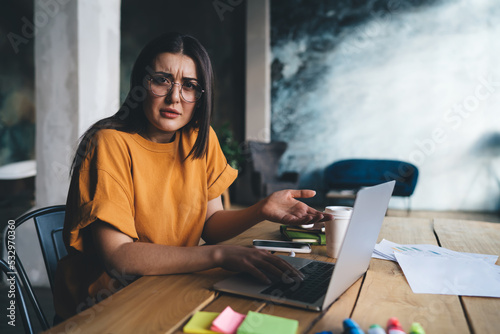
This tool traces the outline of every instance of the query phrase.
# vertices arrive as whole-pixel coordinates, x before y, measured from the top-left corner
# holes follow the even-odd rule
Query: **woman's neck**
[[[145,132],[139,134],[142,136],[142,137],[152,142],[159,143],[169,143],[174,141],[176,132],[171,132],[155,131],[155,129],[148,128]]]

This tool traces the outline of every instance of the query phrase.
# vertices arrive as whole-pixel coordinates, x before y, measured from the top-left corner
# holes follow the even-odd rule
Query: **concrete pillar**
[[[36,157],[37,165],[36,188],[36,207],[65,203],[69,184],[69,172],[78,139],[89,126],[99,119],[112,114],[118,110],[119,102],[120,25],[120,0],[35,0],[34,18],[31,22],[34,30],[35,54],[36,128]],[[33,284],[39,286],[48,286],[46,271],[39,249],[34,225],[26,225],[19,228],[19,237],[16,241],[22,261]]]
[[[253,0],[247,2],[247,40],[246,63],[246,100],[245,123],[245,139],[266,142],[270,142],[271,118],[271,114],[270,93],[271,89],[270,82],[270,61],[271,57],[270,44],[270,0]]]
[[[34,25],[37,29],[35,37],[35,79],[36,101],[36,153],[37,167],[36,190],[36,203],[38,207],[65,203],[69,182],[69,170],[78,139],[91,124],[99,119],[112,114],[118,109],[119,99],[120,15],[120,0],[101,1],[97,0],[35,0]]]

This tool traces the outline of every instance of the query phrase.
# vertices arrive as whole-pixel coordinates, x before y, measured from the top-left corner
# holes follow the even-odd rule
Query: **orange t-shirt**
[[[136,241],[175,246],[197,246],[203,230],[207,209],[207,202],[221,195],[237,177],[237,171],[229,166],[219,144],[215,132],[210,128],[209,143],[206,157],[201,159],[184,159],[193,146],[197,136],[197,130],[186,130],[178,131],[173,142],[164,144],[150,142],[139,135],[113,130],[99,130],[94,148],[82,163],[79,173],[73,175],[68,195],[64,231],[64,241],[69,254],[59,262],[57,271],[54,298],[56,313],[63,318],[76,314],[115,292],[136,278],[112,272],[113,278],[107,274],[95,248],[89,225],[98,219],[111,225]]]

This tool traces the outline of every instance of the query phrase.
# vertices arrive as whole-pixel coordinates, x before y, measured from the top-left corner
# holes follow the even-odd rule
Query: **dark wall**
[[[23,30],[26,20],[32,21],[33,13],[33,0],[20,0],[3,3],[0,12],[0,166],[10,163],[34,158],[35,111],[34,106],[34,60],[33,56],[34,44],[33,38],[24,38]],[[32,31],[25,31],[29,35]]]
[[[164,32],[173,31],[194,35],[205,47],[211,58],[215,74],[215,106],[212,124],[217,127],[228,121],[238,141],[242,141],[244,137],[245,47],[246,5],[244,1],[233,1],[231,5],[225,1],[189,0],[180,1],[176,0],[135,1],[129,0],[122,0],[121,43],[121,99],[123,100],[129,88],[129,81],[131,69],[134,61],[141,49],[150,39]]]
[[[121,35],[121,101],[123,99],[129,86],[130,71],[134,61],[140,50],[150,39],[163,32],[175,30],[184,33],[192,34],[200,40],[207,49],[211,57],[216,77],[215,106],[212,124],[216,127],[228,122],[238,141],[242,141],[244,137],[245,47],[246,3],[242,1],[206,0],[154,0],[142,1],[122,0]],[[35,132],[34,77],[34,40],[30,30],[26,28],[26,22],[33,22],[33,0],[15,0],[3,5],[0,11],[0,166],[13,162],[34,158]],[[116,110],[110,110],[109,115],[113,114]]]

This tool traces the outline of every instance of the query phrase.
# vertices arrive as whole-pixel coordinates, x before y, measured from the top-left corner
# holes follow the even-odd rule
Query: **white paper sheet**
[[[372,257],[382,259],[396,261],[395,253],[417,256],[442,256],[450,258],[473,258],[482,259],[491,264],[495,264],[499,256],[493,255],[472,253],[458,252],[434,245],[427,244],[405,245],[398,244],[384,239],[376,245]]]
[[[494,297],[500,297],[500,266],[489,263],[481,259],[474,258],[439,256],[421,256],[407,255],[397,252],[395,256],[413,292],[420,293],[471,296]]]

